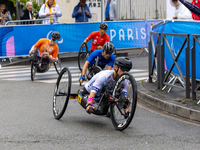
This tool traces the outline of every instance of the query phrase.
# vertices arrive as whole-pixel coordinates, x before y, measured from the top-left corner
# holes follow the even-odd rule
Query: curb
[[[147,103],[155,107],[165,111],[172,114],[186,118],[191,120],[200,122],[200,111],[185,107],[168,102],[153,96],[149,94],[153,92],[151,92],[142,87],[140,80],[138,83],[137,81],[138,91],[138,98],[146,103]]]

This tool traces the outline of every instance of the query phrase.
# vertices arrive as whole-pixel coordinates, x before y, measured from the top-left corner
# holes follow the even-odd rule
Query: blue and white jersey
[[[100,96],[100,92],[105,83],[106,83],[106,84],[110,89],[114,89],[115,83],[116,82],[113,78],[113,74],[114,70],[105,70],[103,71],[102,71],[98,73],[94,76],[93,77],[85,86],[86,89],[89,93],[92,92],[96,93],[96,96]],[[128,80],[123,80],[121,84],[124,84],[124,87],[122,91],[125,95],[126,96],[127,96],[128,82],[125,82]]]
[[[92,52],[89,56],[87,60],[88,61],[90,62],[90,67],[94,62],[95,64],[95,59],[99,56],[98,66],[100,66],[103,70],[106,65],[113,67],[115,59],[115,58],[114,54],[110,54],[112,55],[108,58],[110,59],[106,59],[102,56],[103,50],[96,50]]]

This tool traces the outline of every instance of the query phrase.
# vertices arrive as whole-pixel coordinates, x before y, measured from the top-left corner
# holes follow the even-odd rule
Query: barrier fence
[[[39,24],[43,24],[44,21],[49,21],[49,23],[51,19],[54,23],[54,19],[50,18],[46,18],[44,19],[36,19],[22,20],[8,21],[7,21],[5,25],[7,26],[8,25],[24,25]]]
[[[200,27],[199,22],[173,22],[167,21],[169,22],[164,22],[157,25],[153,28],[153,32],[150,33],[149,52],[149,82],[152,82],[152,74],[153,76],[152,69],[156,74],[156,78],[154,78],[157,82],[157,89],[161,89],[164,90],[168,85],[169,87],[168,93],[173,87],[177,88],[185,89],[185,97],[190,99],[190,90],[191,94],[193,100],[196,100],[196,95],[200,90],[200,73],[199,69],[200,61],[200,39],[199,41],[200,35]],[[156,59],[157,61],[155,67],[152,59]]]
[[[186,94],[186,98],[190,98],[190,81],[189,83],[190,77],[190,67],[189,42],[189,34],[173,34],[165,33],[161,33],[151,32],[150,34],[151,36],[149,44],[149,82],[152,82],[152,76],[154,73],[156,69],[157,73],[157,79],[156,77],[157,83],[157,89],[162,89],[162,90],[166,88],[167,86],[172,87],[180,88],[184,90]],[[169,36],[185,37],[180,49],[178,51],[177,55],[175,56],[169,43],[167,37],[171,37]],[[180,55],[183,51],[183,50],[185,46],[185,55],[184,53],[185,58],[185,62],[184,64],[180,64],[177,60],[179,59]],[[166,51],[170,52],[173,62],[167,61],[169,60],[169,56],[165,57]],[[158,35],[157,43],[155,49],[155,42],[153,39],[153,35]],[[178,66],[182,65],[182,67],[185,64],[185,77],[180,67]],[[174,73],[172,69],[176,66],[179,74]],[[165,64],[169,64],[167,65],[170,66],[170,70],[165,67]],[[181,86],[177,84],[175,84],[177,80],[178,80]],[[152,55],[154,59],[153,64],[152,61]],[[162,36],[162,41],[161,42],[161,38]],[[165,84],[164,88],[163,87]]]
[[[61,33],[61,38],[58,42],[59,49],[59,53],[74,52],[78,52],[80,46],[86,37],[88,37],[91,32],[99,30],[99,26],[100,22],[93,23],[77,23],[55,24],[46,25],[42,24],[18,25],[0,26],[0,57],[16,56],[20,56],[27,55],[31,47],[41,38],[50,38],[53,31],[57,31]],[[133,21],[111,22],[105,22],[109,25],[107,33],[110,37],[110,41],[112,41],[117,49],[127,49],[131,48],[144,47],[148,46],[148,42],[150,37],[151,24],[159,22],[162,20],[153,20],[143,21]],[[89,41],[87,46],[91,47],[92,41]]]

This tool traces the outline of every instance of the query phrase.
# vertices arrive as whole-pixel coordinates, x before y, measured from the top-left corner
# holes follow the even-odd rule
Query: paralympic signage
[[[27,55],[32,46],[41,38],[46,38],[50,39],[52,31],[57,31],[61,33],[61,38],[58,42],[59,49],[59,53],[70,52],[78,52],[81,44],[84,40],[90,33],[99,29],[100,22],[93,23],[81,23],[63,24],[41,25],[35,25],[13,26],[0,26],[0,57],[11,56],[18,56]],[[149,36],[150,38],[151,23],[155,24],[162,20],[151,20],[147,21],[134,21],[112,22],[107,22],[108,26],[107,34],[110,36],[110,41],[112,41],[117,49],[122,49],[142,47],[148,46]],[[92,40],[88,42],[88,47],[90,47],[92,43]]]

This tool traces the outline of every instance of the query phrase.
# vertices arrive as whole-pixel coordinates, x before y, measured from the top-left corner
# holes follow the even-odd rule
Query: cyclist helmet
[[[60,33],[56,31],[54,31],[51,35],[52,38],[54,39],[58,39],[59,41],[60,37]]]
[[[112,42],[108,41],[110,42],[106,42],[103,47],[103,51],[107,54],[112,54],[114,52],[115,48]]]
[[[101,23],[99,26],[100,30],[101,29],[107,30],[108,26],[106,23]]]
[[[118,57],[117,59],[116,57],[115,64],[116,65],[124,71],[128,71],[126,72],[130,71],[131,67],[132,69],[132,63],[130,59],[126,57]]]

